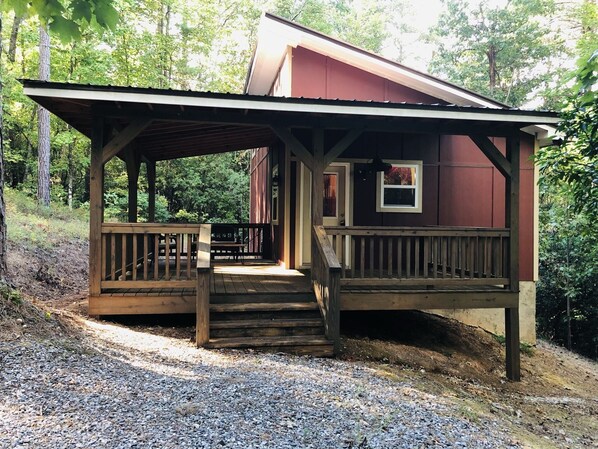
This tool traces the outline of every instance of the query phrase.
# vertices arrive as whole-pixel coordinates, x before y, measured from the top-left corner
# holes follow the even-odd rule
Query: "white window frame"
[[[415,168],[416,172],[415,197],[415,206],[387,206],[383,204],[384,198],[384,188],[412,188],[411,186],[407,187],[395,186],[384,186],[384,172],[377,172],[376,193],[376,211],[384,213],[422,213],[422,197],[423,175],[423,161],[404,160],[400,161],[389,161],[393,167],[406,168]]]

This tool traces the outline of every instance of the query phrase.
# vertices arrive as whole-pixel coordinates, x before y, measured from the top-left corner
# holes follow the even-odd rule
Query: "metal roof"
[[[502,109],[436,104],[415,104],[331,99],[294,98],[117,86],[104,86],[22,80],[25,94],[87,136],[91,136],[92,119],[95,114],[109,117],[120,127],[126,126],[132,119],[142,117],[150,118],[154,121],[136,139],[148,158],[159,160],[218,152],[254,148],[272,145],[277,140],[271,125],[298,128],[321,127],[331,129],[349,129],[356,126],[378,131],[431,132],[450,134],[453,129],[463,130],[462,134],[477,132],[495,135],[532,125],[555,125],[559,120],[556,113],[547,111],[531,111],[516,109]]]

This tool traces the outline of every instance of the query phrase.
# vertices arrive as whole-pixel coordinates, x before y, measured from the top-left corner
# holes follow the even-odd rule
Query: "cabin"
[[[248,72],[244,94],[232,94],[24,81],[24,93],[91,139],[89,315],[196,313],[196,345],[212,348],[271,348],[303,354],[331,356],[339,349],[340,323],[344,311],[425,310],[453,317],[506,336],[506,376],[518,381],[520,334],[526,341],[535,342],[535,281],[537,277],[537,174],[530,159],[559,119],[554,113],[515,109],[268,13],[262,16],[256,49]],[[239,150],[251,150],[251,211],[248,223],[155,223],[155,177],[161,161]],[[104,165],[115,156],[125,163],[129,182],[129,222],[109,223],[104,220]],[[141,163],[146,165],[149,205],[146,217],[138,216],[137,197]]]

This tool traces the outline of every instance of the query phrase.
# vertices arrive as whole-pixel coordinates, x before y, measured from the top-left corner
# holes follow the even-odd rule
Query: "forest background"
[[[540,169],[540,277],[537,300],[537,318],[539,335],[598,359],[598,231],[594,221],[598,218],[597,122],[598,8],[595,0],[215,0],[91,0],[112,5],[118,14],[104,13],[105,22],[79,30],[71,28],[67,22],[42,25],[38,17],[17,6],[25,0],[1,0],[4,11],[1,20],[2,144],[6,187],[37,197],[42,209],[61,203],[85,211],[89,200],[89,140],[55,117],[49,117],[24,95],[19,79],[47,79],[51,81],[241,93],[255,41],[257,27],[262,11],[266,10],[400,62],[426,69],[433,74],[516,107],[561,110],[568,121],[563,127],[564,145],[543,149],[536,159]],[[249,153],[247,151],[161,162],[157,167],[157,221],[196,222],[243,222],[248,220],[249,196]],[[127,179],[124,163],[114,157],[106,166],[106,215],[109,220],[127,220]],[[147,197],[144,173],[140,175],[139,220],[146,216]]]

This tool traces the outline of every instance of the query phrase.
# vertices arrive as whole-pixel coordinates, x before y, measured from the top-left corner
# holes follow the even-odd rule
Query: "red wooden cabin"
[[[558,119],[554,113],[517,110],[267,13],[261,22],[257,46],[247,78],[245,95],[92,86],[24,81],[25,93],[92,139],[90,222],[90,315],[150,313],[197,313],[197,343],[214,347],[286,347],[301,353],[330,354],[338,346],[341,311],[423,309],[451,315],[507,336],[507,376],[519,378],[519,316],[521,311],[524,339],[534,342],[534,310],[537,257],[537,197],[534,168],[529,158]],[[230,240],[216,242],[208,224],[184,225],[154,223],[156,164],[163,160],[251,148],[251,224],[231,224]],[[116,156],[126,162],[129,179],[129,223],[105,223],[103,217],[104,163]],[[150,208],[145,223],[137,223],[137,188],[140,163],[147,164]],[[233,266],[222,266],[218,258],[234,247]],[[274,260],[279,267],[254,263],[256,258]]]

